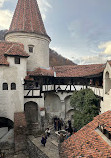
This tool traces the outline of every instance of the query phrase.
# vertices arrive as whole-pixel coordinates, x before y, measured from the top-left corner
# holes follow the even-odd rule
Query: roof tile
[[[46,69],[40,68],[38,68],[29,74],[29,75],[34,76],[54,76],[54,71],[56,75],[56,77],[85,77],[95,75],[97,75],[103,72],[105,67],[105,64],[93,64],[91,65],[82,65],[66,66],[56,66],[53,68]]]
[[[21,32],[36,33],[42,35],[48,36],[45,29],[41,15],[39,9],[38,5],[36,0],[18,0],[18,1],[15,11],[10,27],[8,32]]]
[[[17,56],[26,57],[26,59],[29,55],[24,51],[24,47],[23,44],[13,43],[12,42],[0,41],[0,65],[7,65],[8,67],[9,64],[7,60],[7,56]]]
[[[80,157],[84,157],[89,158],[87,157],[98,158],[103,158],[101,157],[107,158],[111,157],[111,146],[109,146],[95,130],[98,126],[98,124],[104,124],[109,127],[111,127],[111,111],[108,111],[104,113],[95,117],[93,121],[92,121],[70,137],[69,139],[65,140],[63,144],[62,143],[61,158],[65,157],[64,156],[64,154],[67,158]],[[108,131],[108,128],[107,129]]]

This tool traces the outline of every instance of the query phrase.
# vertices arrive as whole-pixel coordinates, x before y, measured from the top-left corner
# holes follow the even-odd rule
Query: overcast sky
[[[111,60],[111,0],[38,0],[39,7],[41,11],[42,15],[48,35],[50,36],[52,40],[50,44],[50,47],[55,50],[60,54],[72,60],[78,64],[102,63],[103,63],[107,60]],[[12,18],[12,16],[16,6],[17,0],[0,0],[0,29],[8,29]]]

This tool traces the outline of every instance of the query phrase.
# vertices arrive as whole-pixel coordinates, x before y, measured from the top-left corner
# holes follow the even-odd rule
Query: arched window
[[[11,83],[11,90],[16,90],[16,84],[15,83]]]
[[[111,81],[109,72],[107,71],[105,74],[105,93],[108,94],[110,93],[111,87]]]
[[[7,83],[3,83],[2,87],[4,91],[5,90],[8,90],[8,84]]]

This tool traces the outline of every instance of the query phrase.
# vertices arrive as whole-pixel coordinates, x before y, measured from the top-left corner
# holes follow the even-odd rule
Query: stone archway
[[[64,100],[65,100],[65,104],[66,108],[65,107],[66,110],[66,114],[67,112],[68,111],[73,108],[70,106],[70,99],[71,95],[67,95],[69,96],[66,96]]]
[[[3,142],[4,146],[6,142],[7,145],[7,143],[12,144],[13,142],[13,136],[14,138],[13,134],[14,122],[13,121],[9,119],[4,117],[0,117],[0,143],[1,147]]]
[[[61,111],[62,113],[62,108],[61,101],[58,95],[54,93],[49,93],[46,95],[45,102],[46,113],[51,117],[56,116],[54,115],[60,116]]]
[[[70,110],[66,112],[66,120],[73,120],[74,110],[75,109],[70,109]]]
[[[31,101],[26,103],[25,103],[24,107],[26,120],[28,125],[29,124],[30,124],[38,122],[38,107],[37,103]]]
[[[9,119],[4,117],[0,117],[0,128],[7,127],[8,129],[9,130],[13,128],[14,126],[14,125],[13,121]]]

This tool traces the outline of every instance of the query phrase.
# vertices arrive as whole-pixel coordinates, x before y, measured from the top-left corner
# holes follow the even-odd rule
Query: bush
[[[99,114],[100,105],[100,101],[95,95],[91,89],[82,89],[84,90],[76,91],[75,91],[71,97],[70,102],[71,105],[74,109],[74,127],[78,130],[88,123],[94,119],[92,118]]]

